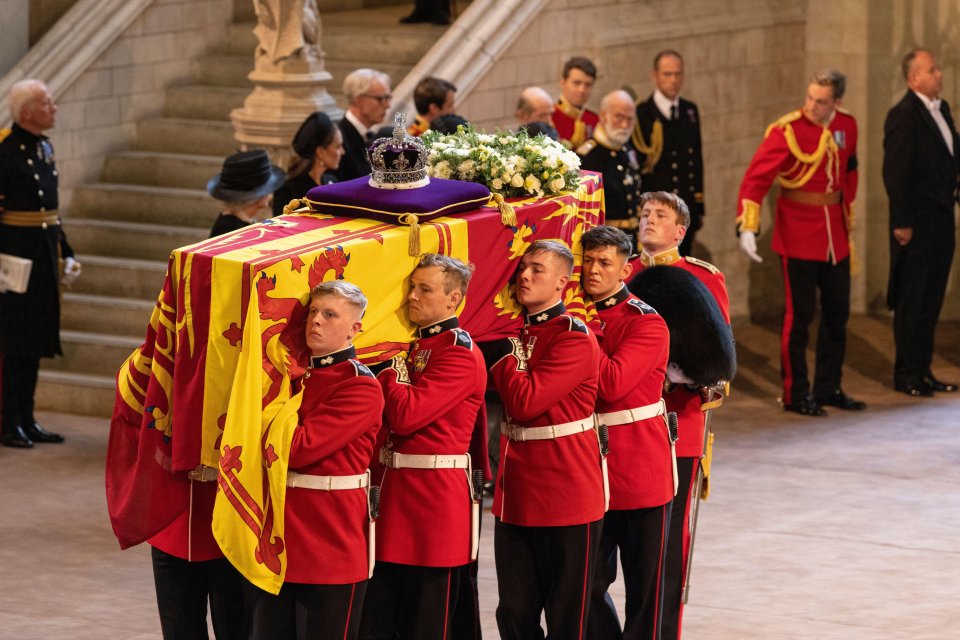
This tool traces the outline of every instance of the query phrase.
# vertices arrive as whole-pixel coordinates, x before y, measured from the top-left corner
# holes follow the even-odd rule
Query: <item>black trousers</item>
[[[210,616],[216,640],[239,640],[247,638],[246,615],[244,597],[244,578],[225,558],[196,562],[190,562],[152,547],[152,562],[163,640],[208,640],[207,612],[209,600]]]
[[[478,561],[474,561],[459,569],[460,584],[456,604],[453,613],[451,624],[452,633],[451,637],[455,640],[482,640],[482,634],[479,605],[478,574]]]
[[[677,457],[678,475],[678,492],[672,503],[664,573],[664,590],[661,635],[662,640],[679,640],[682,620],[682,604],[681,600],[683,583],[689,557],[689,536],[693,481],[701,459],[692,457]]]
[[[34,397],[37,385],[40,357],[4,355],[2,363],[2,419],[2,428],[4,433],[14,429],[18,426],[27,427],[32,425],[34,421]]]
[[[415,4],[414,14],[419,17],[428,19],[441,18],[450,18],[450,0],[415,0]]]
[[[816,346],[816,363],[813,393],[815,398],[828,396],[840,387],[846,340],[846,324],[849,316],[850,298],[850,280],[849,257],[835,265],[829,262],[803,260],[781,257],[785,288],[785,308],[781,339],[781,370],[783,386],[783,401],[788,404],[796,402],[811,392],[805,353],[809,336],[809,326],[816,311],[818,290],[821,312],[821,317]]]
[[[542,640],[546,637],[540,625],[541,611],[545,614],[547,633],[552,640],[581,640],[587,638],[587,626],[590,600],[603,520],[580,525],[553,527],[529,527],[506,524],[496,518],[494,543],[499,597],[496,617],[501,640]]]
[[[451,624],[461,585],[461,572],[468,572],[469,566],[444,568],[407,565],[378,561],[375,566],[374,573],[369,583],[364,601],[359,634],[360,640],[445,640],[453,637]]]
[[[892,277],[898,279],[894,286],[898,292],[894,308],[894,336],[896,351],[894,370],[894,382],[899,385],[918,384],[922,377],[931,375],[930,369],[933,355],[935,330],[943,303],[952,260],[955,249],[955,232],[953,228],[951,211],[949,224],[930,225],[934,228],[915,227],[911,242],[904,247],[897,247]]]
[[[336,585],[284,583],[277,596],[256,588],[253,598],[252,622],[253,628],[252,640],[355,640],[358,636],[361,612],[368,580],[352,584]]]
[[[605,514],[589,615],[588,637],[592,639],[659,640],[663,602],[663,573],[672,502],[658,507],[629,510],[610,510]],[[623,572],[625,591],[625,618],[622,630],[613,600],[607,591],[617,576],[618,549]]]

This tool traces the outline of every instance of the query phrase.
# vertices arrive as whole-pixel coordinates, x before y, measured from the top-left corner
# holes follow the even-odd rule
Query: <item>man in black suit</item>
[[[699,113],[696,104],[679,97],[683,81],[684,66],[681,54],[672,50],[663,50],[654,57],[652,76],[655,88],[651,96],[637,105],[637,121],[633,136],[634,147],[643,154],[642,165],[644,191],[666,191],[677,195],[688,204],[691,216],[691,223],[680,246],[680,253],[685,256],[690,254],[695,234],[701,226],[704,213],[703,184],[703,164]]]
[[[905,56],[901,66],[909,91],[889,112],[885,121],[883,176],[890,206],[891,262],[887,302],[894,313],[894,334],[896,349],[894,384],[897,390],[912,396],[929,397],[936,391],[957,391],[957,385],[936,380],[930,369],[934,344],[934,333],[943,301],[955,245],[954,210],[960,173],[960,141],[947,103],[938,97],[942,87],[942,73],[933,52],[917,48]]]
[[[338,183],[367,175],[372,171],[367,156],[367,149],[375,136],[374,127],[382,121],[391,105],[392,96],[389,75],[376,70],[363,68],[352,72],[344,79],[343,90],[349,106],[343,118],[338,124],[343,139],[344,155],[337,170],[332,172]]]

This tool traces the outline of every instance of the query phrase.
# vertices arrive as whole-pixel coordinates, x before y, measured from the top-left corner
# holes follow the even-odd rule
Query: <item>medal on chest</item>
[[[837,130],[833,132],[833,136],[839,148],[841,149],[845,148],[845,131],[841,130]]]

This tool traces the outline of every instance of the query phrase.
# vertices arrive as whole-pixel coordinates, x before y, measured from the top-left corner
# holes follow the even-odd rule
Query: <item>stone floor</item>
[[[777,327],[770,325],[736,325],[741,368],[730,399],[714,418],[717,437],[712,496],[702,509],[684,637],[711,640],[947,640],[960,636],[960,533],[960,394],[940,394],[934,399],[911,399],[888,389],[892,362],[888,321],[863,316],[852,319],[845,390],[871,404],[867,412],[816,419],[784,414],[778,407]],[[144,546],[120,553],[107,521],[103,491],[103,463],[107,429],[106,421],[59,414],[40,416],[47,426],[68,435],[66,445],[40,445],[30,452],[0,448],[0,594],[0,639],[140,640],[159,637],[148,551]],[[492,562],[492,526],[485,526],[482,552],[482,605],[487,638],[495,638],[496,580]],[[960,323],[941,326],[935,370],[944,380],[960,380]]]

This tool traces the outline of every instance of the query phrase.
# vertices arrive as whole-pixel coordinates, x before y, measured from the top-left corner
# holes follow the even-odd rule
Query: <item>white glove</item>
[[[66,287],[70,287],[72,284],[81,273],[81,264],[71,257],[65,258],[64,273],[61,279],[61,283]]]
[[[751,231],[742,231],[739,238],[741,250],[752,260],[759,263],[763,262],[763,258],[757,254],[756,234]]]

